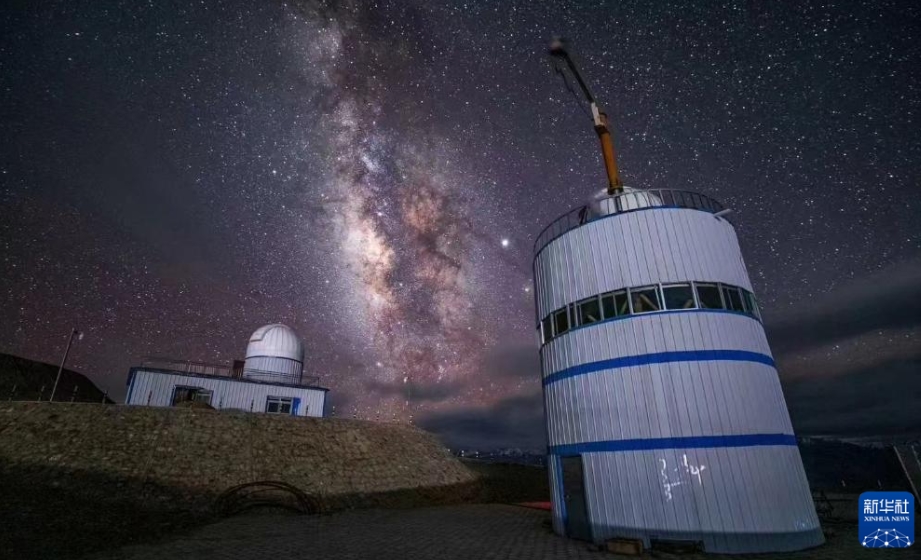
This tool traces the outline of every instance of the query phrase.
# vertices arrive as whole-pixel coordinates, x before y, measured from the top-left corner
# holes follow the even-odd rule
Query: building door
[[[593,540],[587,512],[585,495],[583,463],[581,455],[573,457],[565,457],[561,458],[564,501],[566,509],[566,535],[572,538],[589,541]]]

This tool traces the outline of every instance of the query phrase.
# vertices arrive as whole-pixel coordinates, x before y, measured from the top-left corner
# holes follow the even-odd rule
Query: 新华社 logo
[[[914,544],[914,499],[911,493],[905,492],[866,492],[860,495],[858,506],[859,526],[858,531],[862,546],[869,548],[904,548]]]

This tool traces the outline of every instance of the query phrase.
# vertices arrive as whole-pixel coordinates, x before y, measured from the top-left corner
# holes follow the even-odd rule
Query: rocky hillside
[[[123,545],[195,525],[221,513],[219,495],[237,485],[262,481],[281,481],[307,495],[319,511],[366,507],[407,507],[477,500],[482,491],[477,476],[455,458],[431,435],[412,426],[330,418],[311,418],[183,408],[155,408],[84,403],[0,402],[0,527],[0,550],[17,552],[11,557],[58,558],[102,549],[109,542]],[[49,532],[59,538],[47,539]]]
[[[134,480],[195,493],[215,495],[237,484],[266,480],[284,481],[333,505],[384,503],[389,499],[371,499],[378,494],[392,494],[411,489],[418,492],[471,482],[476,478],[431,435],[408,425],[328,418],[312,418],[181,408],[154,408],[130,406],[24,402],[20,403],[0,403],[0,459],[23,469],[51,467],[128,480]]]

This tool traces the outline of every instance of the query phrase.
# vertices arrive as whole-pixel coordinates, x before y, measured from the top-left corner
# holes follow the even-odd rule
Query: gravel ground
[[[515,506],[501,505],[462,505],[406,510],[363,510],[316,516],[297,516],[271,512],[238,516],[198,529],[187,535],[156,544],[134,546],[91,557],[95,560],[127,560],[192,559],[235,560],[265,558],[349,560],[365,558],[380,560],[454,559],[463,560],[488,559],[605,559],[619,556],[597,550],[587,544],[558,537],[550,531],[548,512]],[[679,555],[655,552],[644,556],[653,558],[726,559],[779,558],[793,560],[843,560],[880,559],[880,551],[861,548],[853,525],[835,526],[826,545],[803,552],[772,555]],[[920,558],[921,551],[909,549],[885,551],[886,558]]]

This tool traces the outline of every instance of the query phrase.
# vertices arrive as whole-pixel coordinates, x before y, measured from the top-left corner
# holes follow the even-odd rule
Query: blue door
[[[566,533],[570,538],[588,541],[592,540],[591,530],[587,513],[585,494],[583,463],[581,456],[561,458],[564,501],[566,510]]]

